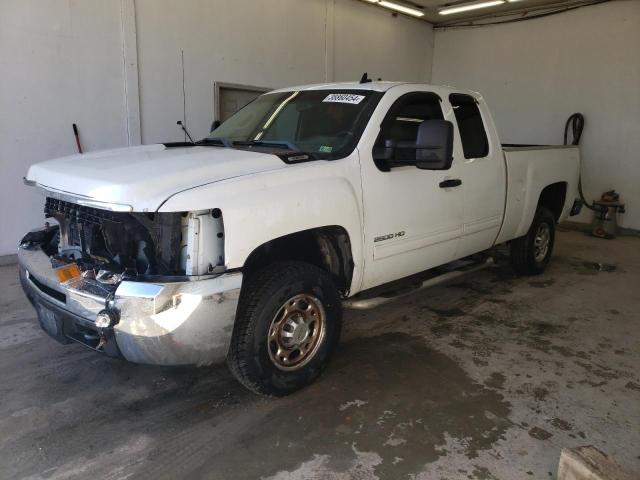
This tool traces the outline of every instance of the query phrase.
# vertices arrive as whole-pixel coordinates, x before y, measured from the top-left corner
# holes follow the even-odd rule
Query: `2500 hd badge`
[[[374,243],[377,242],[388,240],[394,238],[401,237],[405,235],[405,231],[401,231],[399,232],[385,235],[376,237],[374,239]]]

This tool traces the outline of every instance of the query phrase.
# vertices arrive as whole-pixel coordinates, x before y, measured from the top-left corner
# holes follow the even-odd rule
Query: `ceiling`
[[[496,6],[448,15],[438,15],[438,10],[444,7],[451,7],[471,3],[478,3],[483,0],[392,0],[396,3],[418,8],[424,11],[425,15],[421,18],[430,23],[441,26],[462,23],[468,24],[468,22],[482,20],[487,21],[521,17],[525,15],[533,15],[551,10],[562,9],[586,4],[597,3],[603,0],[520,0]],[[380,6],[372,5],[376,8],[385,8]]]

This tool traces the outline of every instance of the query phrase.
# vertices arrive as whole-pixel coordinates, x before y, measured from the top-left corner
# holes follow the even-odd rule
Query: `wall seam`
[[[120,4],[121,22],[122,56],[123,64],[125,117],[127,139],[128,146],[141,145],[141,130],[140,107],[137,41],[135,2],[134,0],[121,0]]]
[[[325,39],[324,50],[324,77],[325,82],[330,82],[334,81],[334,40],[335,34],[334,30],[335,0],[326,0],[324,30]]]

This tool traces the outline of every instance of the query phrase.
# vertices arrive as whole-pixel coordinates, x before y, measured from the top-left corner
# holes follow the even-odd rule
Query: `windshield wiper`
[[[232,144],[235,146],[260,146],[279,147],[283,147],[290,150],[302,153],[297,146],[291,142],[283,140],[249,140],[245,141],[234,141]]]
[[[281,158],[286,157],[287,161],[295,162],[310,159],[316,160],[316,155],[306,151],[303,151],[293,143],[285,140],[249,140],[245,141],[234,141],[232,146],[263,146],[277,148],[284,148],[292,153],[289,154],[279,155]]]
[[[194,143],[196,145],[203,146],[201,145],[223,146],[229,148],[233,147],[233,142],[227,138],[221,137],[207,137]]]
[[[292,152],[290,154],[286,154],[287,160],[296,161],[306,159],[316,159],[315,155],[309,152],[301,151],[296,145],[291,142],[283,140],[259,140],[233,141],[224,137],[207,137],[199,141],[195,142],[190,145],[203,146],[222,146],[229,148],[247,146],[262,146],[285,149]]]

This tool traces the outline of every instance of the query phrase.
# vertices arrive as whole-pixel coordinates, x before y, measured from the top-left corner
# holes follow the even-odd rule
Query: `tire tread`
[[[241,384],[252,392],[266,396],[273,396],[274,392],[267,388],[267,386],[252,379],[249,369],[248,362],[251,354],[252,333],[256,330],[257,313],[269,292],[281,284],[283,278],[289,278],[312,272],[317,276],[322,276],[331,281],[327,273],[321,269],[313,265],[301,262],[291,261],[279,261],[268,266],[250,276],[247,280],[247,284],[243,286],[239,301],[232,339],[227,358],[227,364],[232,373]]]
[[[527,234],[512,241],[510,245],[510,259],[512,267],[518,275],[533,275],[541,273],[546,266],[546,261],[541,270],[536,264],[531,255],[533,238],[540,222],[543,220],[550,220],[551,228],[555,230],[555,219],[551,211],[545,207],[541,206],[537,208],[535,215]],[[551,244],[549,248],[553,250],[553,238],[554,234],[552,232],[552,237]]]

